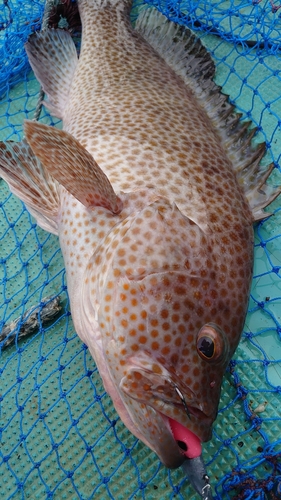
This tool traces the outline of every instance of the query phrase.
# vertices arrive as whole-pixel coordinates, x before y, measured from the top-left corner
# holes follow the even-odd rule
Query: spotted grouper
[[[246,314],[253,263],[253,221],[269,216],[263,210],[281,191],[267,186],[266,180],[273,167],[261,167],[260,162],[265,150],[264,144],[254,147],[250,143],[255,130],[242,121],[213,81],[214,63],[206,50],[188,29],[170,22],[154,9],[144,9],[133,28],[129,19],[130,4],[129,0],[78,0],[82,26],[82,43],[79,57],[69,32],[51,29],[33,34],[26,45],[29,61],[47,97],[45,104],[53,114],[63,120],[63,130],[29,121],[24,124],[25,139],[20,143],[0,143],[0,171],[13,193],[23,200],[41,227],[58,235],[65,263],[72,315],[76,331],[95,359],[106,390],[122,420],[129,430],[155,452],[167,467],[175,468],[183,464],[193,484],[203,498],[211,498],[201,456],[201,443],[210,439],[212,426],[217,414],[223,374],[238,344]]]

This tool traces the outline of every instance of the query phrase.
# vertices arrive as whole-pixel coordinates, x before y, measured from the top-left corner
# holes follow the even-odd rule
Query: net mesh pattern
[[[39,228],[20,201],[12,195],[4,181],[0,181],[0,331],[9,324],[16,340],[8,348],[1,342],[0,372],[0,470],[2,499],[69,499],[193,499],[198,498],[180,470],[169,471],[162,466],[156,456],[124,427],[103,387],[100,377],[86,346],[77,337],[71,320],[63,262],[57,238]],[[250,304],[241,342],[224,378],[219,413],[214,428],[213,439],[204,446],[204,455],[216,499],[270,499],[281,498],[281,197],[268,208],[275,215],[257,225],[255,232],[255,262]],[[194,29],[211,52],[217,66],[216,81],[245,118],[251,120],[258,129],[254,141],[260,142],[265,140],[268,148],[265,163],[273,161],[276,166],[268,182],[281,185],[280,163],[281,145],[281,5],[265,0],[203,1],[153,0],[148,4],[153,5],[171,19]],[[23,119],[33,117],[38,98],[39,86],[28,64],[23,45],[30,33],[40,28],[44,9],[43,0],[3,0],[0,4],[0,140],[21,140]],[[21,340],[22,324],[31,318],[33,310],[43,308],[45,297],[60,297],[62,310],[50,324],[44,324],[38,315],[39,329],[32,335]],[[60,125],[43,107],[40,121],[50,125]],[[133,18],[137,13],[140,2],[133,11]]]

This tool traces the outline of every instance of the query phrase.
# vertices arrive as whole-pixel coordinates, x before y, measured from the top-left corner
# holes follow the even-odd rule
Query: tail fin
[[[7,143],[0,142],[0,176],[8,183],[10,190],[26,204],[29,211],[36,219],[39,225],[44,229],[54,234],[58,234],[57,225],[57,219],[59,204],[59,183],[51,177],[40,162],[33,153],[27,142],[24,139],[21,143],[5,142]]]

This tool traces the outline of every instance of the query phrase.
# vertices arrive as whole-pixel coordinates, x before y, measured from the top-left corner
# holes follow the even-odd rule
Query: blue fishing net
[[[124,427],[104,389],[94,363],[86,347],[77,337],[71,320],[63,262],[57,239],[39,228],[20,201],[11,195],[4,181],[0,181],[0,331],[10,331],[10,338],[15,335],[14,342],[7,346],[7,341],[1,339],[0,374],[0,456],[1,499],[84,499],[193,499],[198,498],[180,470],[169,471],[160,464],[157,458]],[[281,498],[281,263],[281,196],[268,209],[275,215],[257,225],[255,232],[255,262],[250,304],[241,342],[224,378],[219,414],[216,422],[212,441],[204,445],[204,455],[216,499],[268,499]],[[216,81],[246,119],[250,119],[259,128],[254,141],[266,141],[268,150],[264,163],[274,162],[275,168],[268,182],[280,185],[281,123],[281,5],[267,0],[198,1],[154,0],[149,2],[171,19],[194,29],[211,52],[217,67]],[[30,70],[23,46],[29,34],[40,28],[44,9],[43,0],[4,0],[0,5],[0,140],[21,140],[23,119],[33,117],[38,98],[39,86]],[[39,121],[52,125],[60,124],[43,109]],[[69,1],[67,19],[77,28]],[[30,328],[35,316],[37,325],[32,335],[22,337]],[[65,23],[63,9],[55,22]],[[43,312],[47,307],[49,323],[44,320]],[[137,15],[140,1],[131,14],[133,18]],[[61,305],[56,314],[53,309],[59,300]]]

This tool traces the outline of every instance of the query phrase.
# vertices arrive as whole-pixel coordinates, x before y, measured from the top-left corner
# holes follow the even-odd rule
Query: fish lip
[[[187,408],[190,414],[191,415],[195,416],[198,420],[203,420],[207,423],[208,422],[212,423],[213,422],[213,418],[205,413],[203,411],[196,407],[187,405]]]
[[[195,416],[198,420],[202,420],[206,422],[206,424],[208,423],[212,424],[214,420],[215,419],[211,417],[213,416],[208,415],[198,408],[198,407],[186,404],[186,408],[187,408],[189,415],[189,419],[191,415]],[[185,411],[183,404],[179,403],[173,403],[173,405],[181,410]]]

